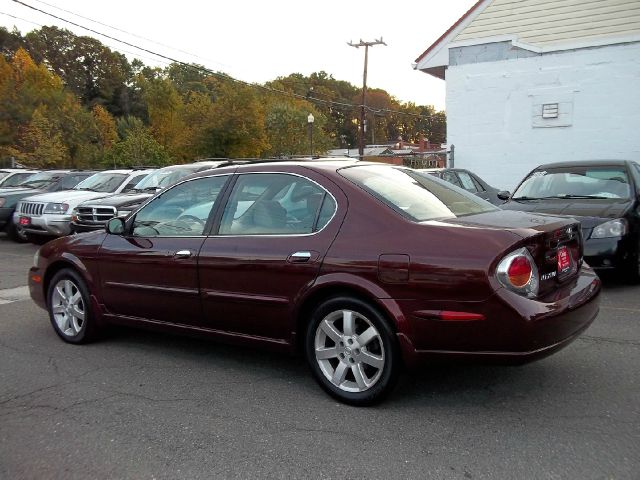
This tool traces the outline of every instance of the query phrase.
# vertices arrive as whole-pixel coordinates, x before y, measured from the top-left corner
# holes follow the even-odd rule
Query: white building
[[[496,187],[511,189],[533,168],[540,164],[557,161],[595,159],[630,159],[640,161],[640,0],[480,0],[416,60],[415,68],[446,81],[447,143],[455,145],[455,166],[472,170]]]

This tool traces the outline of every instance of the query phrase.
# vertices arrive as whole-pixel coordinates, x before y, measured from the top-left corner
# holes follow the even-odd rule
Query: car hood
[[[66,203],[72,206],[74,206],[84,201],[104,197],[110,195],[110,193],[86,191],[84,190],[69,190],[57,192],[47,193],[30,197],[25,200],[47,203]]]
[[[584,228],[591,228],[603,222],[603,220],[623,217],[626,212],[632,205],[633,201],[628,199],[620,200],[584,199],[547,199],[543,200],[537,200],[519,201],[511,200],[500,206],[505,210],[515,210],[536,213],[554,214],[572,217],[579,221]]]
[[[117,208],[132,205],[138,205],[145,201],[153,195],[150,193],[130,193],[126,194],[119,194],[111,195],[97,199],[90,200],[84,203],[92,205],[112,206]]]

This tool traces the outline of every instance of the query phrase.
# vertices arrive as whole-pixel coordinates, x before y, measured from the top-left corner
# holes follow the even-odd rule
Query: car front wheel
[[[82,278],[74,271],[70,269],[63,269],[55,274],[49,285],[48,296],[48,310],[51,322],[55,331],[64,341],[76,344],[87,343],[95,338],[97,329],[91,308],[90,299],[86,285]]]
[[[345,297],[330,299],[321,304],[314,312],[306,334],[306,356],[314,376],[320,385],[330,394],[342,402],[354,405],[370,405],[381,400],[391,391],[397,380],[400,365],[399,352],[395,335],[387,321],[380,313],[365,302],[354,298]]]

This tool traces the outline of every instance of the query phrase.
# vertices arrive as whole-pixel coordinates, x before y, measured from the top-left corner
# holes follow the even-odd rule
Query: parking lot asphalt
[[[600,316],[584,335],[564,350],[539,362],[517,367],[470,365],[429,366],[403,376],[394,394],[380,406],[360,409],[336,403],[315,385],[302,359],[186,338],[126,329],[116,330],[100,341],[83,347],[65,344],[54,334],[45,312],[26,298],[0,304],[0,479],[92,478],[416,478],[637,479],[640,466],[640,286],[625,285],[611,276],[605,279]],[[0,235],[0,290],[23,286],[36,246],[13,244]]]

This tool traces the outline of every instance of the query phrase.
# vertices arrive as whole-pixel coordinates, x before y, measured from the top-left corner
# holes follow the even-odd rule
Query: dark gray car
[[[438,177],[454,185],[464,189],[486,200],[495,205],[500,205],[509,198],[510,194],[508,191],[501,191],[489,185],[477,175],[465,169],[453,168],[432,168],[430,169],[420,169],[419,171]]]

